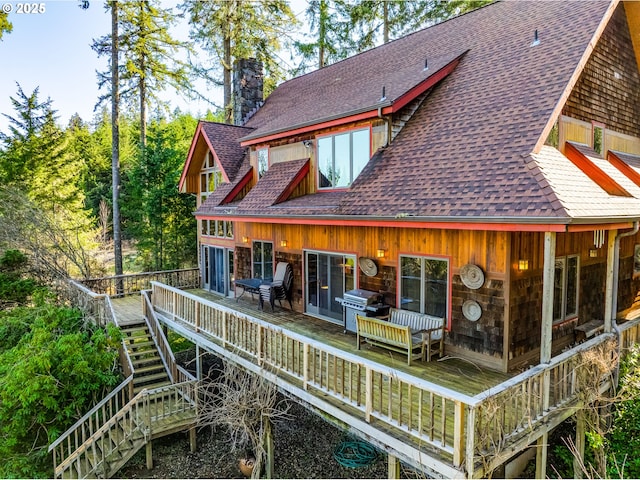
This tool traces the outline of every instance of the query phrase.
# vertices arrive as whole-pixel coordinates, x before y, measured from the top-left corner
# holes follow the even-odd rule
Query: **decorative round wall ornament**
[[[476,301],[472,300],[466,300],[463,304],[462,308],[463,316],[470,321],[476,321],[480,318],[482,314],[482,310],[480,306]]]
[[[471,289],[477,289],[481,287],[484,283],[484,274],[482,270],[477,265],[471,264],[465,264],[460,270],[460,275],[461,279],[465,286]]]
[[[362,272],[367,276],[372,277],[377,274],[377,267],[375,263],[372,259],[365,257],[361,257],[358,261],[359,266]]]

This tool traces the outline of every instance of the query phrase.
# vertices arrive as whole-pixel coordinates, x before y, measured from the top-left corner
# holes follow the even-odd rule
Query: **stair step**
[[[139,376],[134,375],[134,386],[141,383],[154,381],[163,379],[168,378],[167,372],[163,370],[159,373]]]
[[[129,356],[132,357],[137,357],[153,355],[158,358],[160,358],[156,349],[147,349],[145,350],[141,350],[129,351]]]
[[[149,390],[162,387],[165,386],[171,385],[171,381],[167,380],[168,381],[151,384],[143,384],[136,386],[134,386],[134,394],[138,393],[144,389],[148,389]]]
[[[164,364],[159,362],[154,364],[142,367],[134,365],[134,374],[137,376],[145,376],[150,374],[150,372],[159,371],[165,372]]]
[[[151,355],[153,356],[140,357],[136,359],[132,359],[132,363],[134,370],[138,370],[138,368],[143,368],[143,366],[148,366],[155,363],[162,365],[161,359],[159,355]]]
[[[133,343],[127,344],[127,348],[130,350],[134,348],[141,349],[139,348],[153,346],[155,350],[155,345],[156,345],[154,341],[150,339],[147,340],[143,341],[137,341]]]

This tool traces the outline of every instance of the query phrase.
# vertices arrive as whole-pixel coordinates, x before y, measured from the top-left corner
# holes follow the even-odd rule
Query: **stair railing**
[[[125,406],[129,403],[131,398],[130,394],[133,390],[133,375],[131,374],[115,389],[50,445],[48,451],[53,453],[54,472],[58,470],[58,459],[62,463],[71,456],[98,431],[100,430],[106,421],[111,418]]]
[[[99,472],[99,476],[108,477],[115,473],[107,463],[120,452],[118,459],[121,463],[131,457],[152,438],[154,424],[170,416],[194,409],[194,419],[197,415],[197,405],[194,401],[196,397],[197,381],[191,381],[147,390],[142,390],[109,419],[58,465],[54,468],[55,477],[64,479],[66,472],[71,471],[80,478],[95,476],[94,473]],[[126,457],[121,447],[135,438],[137,433],[144,440],[137,445],[133,444],[128,445]]]
[[[185,369],[180,366],[176,361],[171,348],[153,308],[150,297],[150,291],[146,290],[141,292],[143,316],[151,334],[156,344],[159,353],[166,368],[172,383],[181,383],[196,380],[196,378]]]

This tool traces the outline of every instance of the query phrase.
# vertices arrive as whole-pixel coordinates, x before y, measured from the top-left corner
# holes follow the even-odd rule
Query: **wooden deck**
[[[472,396],[499,384],[511,377],[507,374],[483,368],[466,360],[445,356],[439,360],[435,358],[430,362],[414,361],[411,366],[407,365],[406,356],[380,348],[364,345],[358,351],[356,347],[356,334],[345,332],[342,326],[283,308],[277,305],[273,313],[267,305],[263,311],[259,309],[257,297],[253,301],[250,295],[244,296],[237,303],[235,299],[221,297],[201,289],[186,290],[192,294],[207,300],[255,317],[274,325],[280,326],[328,345],[407,373],[444,387]],[[115,298],[111,300],[119,322],[132,322],[142,318],[141,300],[139,296],[129,296],[121,298]]]

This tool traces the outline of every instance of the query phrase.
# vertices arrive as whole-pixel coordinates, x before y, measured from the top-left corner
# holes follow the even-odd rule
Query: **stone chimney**
[[[242,125],[248,119],[248,115],[253,113],[263,104],[263,82],[262,63],[253,57],[248,59],[240,59],[236,61],[234,67],[233,85],[234,125]]]

